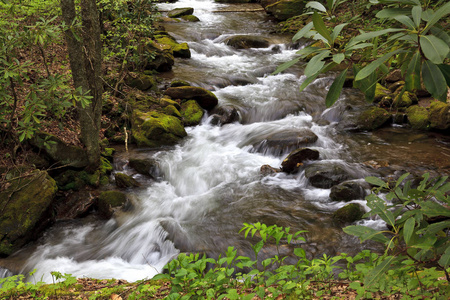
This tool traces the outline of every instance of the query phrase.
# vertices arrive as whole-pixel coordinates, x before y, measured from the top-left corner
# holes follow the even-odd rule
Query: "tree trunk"
[[[61,7],[63,20],[69,28],[65,33],[73,79],[75,88],[81,88],[81,92],[85,95],[89,91],[88,95],[92,97],[91,102],[88,106],[82,107],[81,102],[77,102],[77,108],[81,129],[81,139],[86,148],[90,164],[89,169],[94,170],[98,168],[100,163],[100,155],[99,138],[101,115],[103,87],[101,79],[102,60],[101,53],[102,49],[100,35],[100,26],[98,12],[95,0],[80,0],[82,27],[81,33],[73,26],[76,15],[74,0],[61,0]],[[74,34],[78,31],[77,35]]]

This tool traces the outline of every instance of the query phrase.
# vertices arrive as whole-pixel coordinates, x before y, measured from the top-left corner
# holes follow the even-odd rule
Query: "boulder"
[[[361,219],[363,216],[365,212],[364,208],[359,204],[355,203],[350,203],[334,212],[333,217],[333,219],[341,223],[351,223]]]
[[[430,125],[429,113],[427,109],[425,107],[421,107],[417,105],[414,105],[409,107],[406,111],[407,117],[409,123],[413,129],[424,130],[428,130]]]
[[[382,126],[388,122],[391,116],[391,114],[387,111],[385,109],[374,106],[372,106],[361,113],[358,118],[357,123],[357,127],[361,130],[374,130]]]
[[[66,193],[64,198],[60,198],[56,205],[55,210],[55,217],[57,221],[66,220],[71,220],[84,217],[89,213],[92,207],[96,205],[96,197],[93,196],[93,191],[91,190],[81,189],[83,190],[72,192]]]
[[[319,151],[310,149],[308,148],[302,148],[293,151],[284,159],[281,165],[281,169],[283,172],[290,173],[294,173],[298,171],[301,165],[303,165],[303,162],[307,160],[318,160],[320,155]]]
[[[282,21],[289,19],[289,18],[303,14],[305,5],[307,1],[303,0],[282,0],[269,5],[264,8],[266,12],[274,16],[277,20]]]
[[[449,129],[450,127],[450,105],[439,101],[434,101],[436,102],[431,103],[429,110],[430,114],[430,122],[431,128],[443,130]]]
[[[181,20],[182,19],[189,22],[199,22],[200,20],[199,18],[193,15],[184,15],[186,16],[181,16]]]
[[[334,201],[348,201],[360,199],[364,199],[366,195],[365,189],[362,187],[360,183],[353,181],[346,181],[332,187],[331,190],[330,195],[330,199]]]
[[[101,214],[106,218],[111,218],[116,210],[121,208],[127,201],[127,198],[125,193],[119,191],[115,191],[114,190],[110,191],[105,191],[100,194],[98,200],[98,209],[100,213]]]
[[[380,84],[378,83],[377,82],[376,86],[374,98],[374,102],[379,102],[386,96],[390,95],[391,93],[391,91]]]
[[[309,165],[305,169],[305,176],[314,187],[327,189],[342,182],[353,179],[350,175],[341,164],[333,163],[318,163]]]
[[[174,80],[170,83],[170,87],[176,87],[187,86],[191,86],[189,82],[183,80],[177,79],[175,80]]]
[[[44,171],[36,170],[27,177],[25,177],[11,181],[9,186],[4,191],[0,193],[0,204],[2,208],[0,215],[0,257],[8,256],[30,241],[38,238],[39,233],[47,227],[52,221],[52,206],[57,190],[56,182]]]
[[[184,126],[194,126],[199,124],[204,114],[203,110],[197,102],[198,101],[192,100],[188,100],[190,101],[183,102],[181,106],[181,114]]]
[[[118,173],[114,174],[116,186],[120,188],[139,187],[140,185],[134,178],[123,173]]]
[[[107,184],[109,181],[107,176],[105,176],[106,172],[110,173],[112,170],[112,164],[110,169],[103,167],[105,173],[103,173],[99,170],[92,174],[85,171],[67,170],[61,173],[54,178],[56,182],[59,190],[65,191],[70,190],[78,191],[87,185],[94,187],[98,187],[102,184]]]
[[[218,104],[218,100],[216,96],[211,92],[205,89],[200,87],[188,86],[182,86],[178,87],[171,87],[166,90],[165,94],[173,99],[190,100],[196,100],[200,106],[204,109],[208,111],[212,109]]]
[[[61,165],[66,165],[77,168],[84,168],[88,166],[88,160],[86,152],[82,148],[72,145],[68,145],[61,140],[55,136],[51,135],[47,133],[37,133],[34,138],[30,140],[31,145],[37,148],[48,157],[52,161]]]
[[[217,107],[210,113],[212,113],[211,124],[215,125],[219,125],[219,126],[235,122],[237,122],[240,120],[240,116],[238,110],[233,106],[229,105],[225,105],[223,106]]]
[[[418,102],[417,97],[415,94],[405,91],[404,93],[400,93],[395,96],[393,103],[394,107],[399,108],[405,108],[410,106]]]
[[[160,177],[160,172],[159,165],[157,161],[153,159],[142,159],[130,158],[128,163],[130,167],[134,169],[137,173],[144,175],[149,176],[155,179],[159,177]]]
[[[171,70],[174,63],[174,58],[172,46],[164,44],[161,44],[155,41],[150,40],[146,46],[146,50],[148,53],[150,58],[145,63],[145,69],[150,70],[155,70],[159,72],[165,72]]]
[[[255,151],[264,153],[264,152],[268,151],[274,155],[278,155],[292,151],[300,147],[304,147],[312,144],[317,141],[318,137],[311,130],[304,128],[306,129],[294,130],[287,130],[267,136],[261,141],[252,145]]]
[[[181,120],[182,118],[182,116],[179,110],[173,105],[166,105],[168,106],[164,107],[163,112],[167,115],[173,116]]]
[[[177,102],[173,100],[168,97],[164,97],[160,99],[159,105],[164,108],[165,107],[169,106],[173,106],[178,110],[179,110],[181,109],[181,105]]]
[[[228,38],[224,41],[226,45],[230,46],[237,49],[259,48],[266,48],[270,46],[270,42],[266,39],[262,37],[258,36],[244,35],[237,35]]]
[[[126,77],[125,82],[128,86],[144,91],[157,87],[157,83],[156,79],[152,76],[143,74],[129,73],[129,76]]]
[[[262,167],[261,165],[260,171],[263,176],[266,176],[274,174],[281,172],[281,169],[272,167],[273,166],[267,165],[263,165]]]
[[[156,41],[161,44],[168,45],[171,47],[173,54],[174,57],[186,58],[190,58],[191,57],[191,53],[189,47],[187,43],[178,43],[172,36],[168,35],[156,35],[155,38]]]
[[[189,7],[185,8],[177,8],[172,10],[167,13],[168,17],[173,18],[177,18],[182,16],[191,15],[193,14],[194,10],[193,8]]]
[[[144,113],[138,110],[134,110],[132,118],[132,135],[138,146],[158,147],[166,145],[174,145],[187,135],[182,123],[178,118],[154,111]]]

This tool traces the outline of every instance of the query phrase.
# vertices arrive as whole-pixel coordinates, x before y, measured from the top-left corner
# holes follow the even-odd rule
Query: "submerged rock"
[[[317,163],[309,165],[305,168],[305,176],[314,187],[327,189],[331,187],[347,180],[353,179],[352,177],[345,169],[342,165],[335,163]]]
[[[315,160],[319,159],[319,151],[310,149],[308,148],[303,148],[292,151],[285,159],[284,159],[281,165],[281,169],[283,172],[290,173],[294,173],[298,171],[300,167],[301,166],[302,166],[304,161],[309,160]]]
[[[177,79],[175,80],[174,80],[170,83],[170,87],[177,87],[186,86],[190,86],[192,85],[188,82],[183,80]]]
[[[281,169],[272,167],[273,166],[267,165],[263,165],[262,167],[261,165],[260,171],[263,176],[266,176],[274,174],[281,172]]]
[[[52,204],[57,191],[57,186],[55,181],[44,171],[36,171],[29,176],[9,182],[10,186],[4,191],[0,193],[0,204],[2,208],[0,216],[0,256],[8,256],[30,241],[37,239],[40,232],[46,228],[52,221]]]
[[[134,139],[139,146],[158,147],[166,145],[174,145],[187,135],[182,123],[178,118],[154,111],[144,113],[138,110],[134,110],[132,118],[132,134]]]
[[[355,203],[351,203],[337,210],[333,215],[333,219],[339,222],[344,223],[351,223],[361,219],[365,212],[364,208],[359,204]]]
[[[292,17],[300,15],[304,13],[304,8],[307,1],[303,0],[282,0],[269,5],[264,8],[266,12],[273,15],[277,20],[282,21],[286,20]]]
[[[225,44],[237,49],[259,48],[266,48],[270,46],[270,42],[266,39],[262,37],[258,36],[244,35],[237,35],[226,39]]]
[[[200,120],[201,121],[204,114],[203,110],[197,102],[198,101],[192,100],[188,100],[190,101],[183,102],[181,106],[181,114],[183,122],[185,126],[194,126],[200,124]]]
[[[366,195],[365,189],[362,187],[360,183],[353,181],[346,181],[332,187],[331,190],[330,195],[330,199],[334,201],[348,201],[360,199],[364,199]]]
[[[165,94],[173,99],[190,100],[196,100],[201,107],[206,110],[210,110],[214,108],[218,104],[218,100],[216,96],[211,92],[205,89],[200,87],[188,86],[183,86],[179,87],[171,87],[166,90]]]
[[[185,15],[180,18],[182,19],[189,22],[199,22],[200,20],[199,18],[193,15]]]
[[[219,125],[219,126],[239,121],[240,117],[238,110],[233,106],[229,105],[225,105],[223,106],[217,107],[210,113],[212,113],[211,124],[215,125]]]
[[[252,145],[255,151],[264,153],[265,152],[270,152],[271,154],[278,155],[288,152],[303,146],[307,146],[316,142],[318,138],[316,134],[310,130],[305,128],[300,130],[287,130],[267,136],[261,141]]]

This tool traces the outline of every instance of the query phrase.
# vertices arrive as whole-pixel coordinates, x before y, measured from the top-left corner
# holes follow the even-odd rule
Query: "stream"
[[[304,247],[310,257],[320,256],[324,253],[332,255],[340,252],[355,253],[373,245],[361,245],[357,239],[343,233],[340,225],[333,221],[331,214],[347,202],[333,202],[329,199],[330,189],[315,188],[306,180],[303,170],[296,174],[279,173],[267,176],[261,175],[260,169],[264,164],[278,168],[291,149],[281,149],[263,144],[264,138],[288,131],[312,131],[319,139],[307,147],[320,151],[320,164],[334,163],[342,165],[354,178],[362,180],[366,176],[383,176],[388,175],[367,166],[366,161],[389,165],[388,173],[411,171],[422,173],[426,171],[442,174],[450,174],[450,137],[436,133],[412,131],[401,124],[382,129],[372,133],[343,130],[339,125],[344,118],[342,108],[355,103],[364,103],[362,94],[352,89],[345,89],[339,101],[330,109],[325,109],[324,98],[331,83],[332,77],[319,78],[300,94],[299,87],[304,79],[302,64],[298,65],[281,74],[271,75],[278,65],[294,57],[296,50],[289,47],[291,36],[273,34],[276,25],[264,11],[252,12],[219,12],[225,10],[259,9],[259,4],[219,4],[209,0],[182,0],[172,4],[159,4],[159,9],[165,11],[180,7],[192,7],[200,22],[165,23],[166,30],[180,42],[188,42],[193,56],[189,59],[177,59],[173,70],[162,75],[168,80],[178,78],[211,90],[218,97],[220,106],[230,105],[238,109],[241,121],[217,127],[211,124],[211,117],[206,114],[200,125],[187,128],[188,136],[182,143],[168,150],[134,149],[119,152],[115,158],[115,171],[133,174],[127,165],[128,158],[153,158],[159,162],[162,176],[156,182],[135,174],[142,187],[126,191],[134,206],[106,222],[90,217],[57,223],[34,245],[23,250],[15,257],[22,257],[21,272],[26,273],[38,269],[34,277],[52,283],[51,270],[71,274],[78,277],[117,278],[133,281],[151,277],[160,272],[165,264],[181,252],[199,252],[215,258],[230,246],[234,246],[240,255],[252,256],[250,244],[239,231],[244,223],[258,222],[291,227],[291,231],[306,230]],[[238,50],[224,44],[224,39],[237,34],[257,35],[268,39],[272,44],[267,48]],[[380,220],[364,220],[359,223],[382,229],[384,225]],[[284,244],[283,254],[292,255],[293,246]],[[364,199],[350,201],[367,208]],[[273,251],[269,246],[266,255]]]

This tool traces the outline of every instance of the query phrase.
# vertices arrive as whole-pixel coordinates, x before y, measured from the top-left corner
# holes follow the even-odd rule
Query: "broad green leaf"
[[[377,31],[362,33],[355,37],[350,40],[349,43],[351,45],[357,42],[368,40],[382,35],[386,35],[387,33],[394,32],[403,31],[403,29],[389,28],[390,29],[385,29]]]
[[[450,36],[446,31],[441,28],[436,27],[432,27],[431,30],[430,30],[433,35],[442,40],[448,45],[450,46]]]
[[[407,219],[404,225],[403,231],[404,239],[407,245],[409,242],[411,237],[414,232],[415,225],[415,221],[414,218],[411,217]]]
[[[430,217],[435,217],[439,216],[450,217],[450,210],[448,209],[443,209],[445,208],[441,205],[433,201],[426,201],[421,203],[422,210],[424,214]]]
[[[410,13],[410,9],[408,8],[387,8],[389,9],[384,9],[378,12],[376,15],[377,18],[392,18],[401,15],[407,15]]]
[[[325,7],[320,3],[316,1],[312,1],[308,2],[305,6],[307,8],[313,8],[322,12],[326,13],[327,11]]]
[[[395,263],[396,257],[394,256],[388,256],[377,266],[373,269],[365,276],[364,281],[364,285],[369,287],[375,283],[376,283],[380,276],[390,269],[392,267],[390,266],[394,261]]]
[[[422,77],[424,84],[426,88],[432,95],[434,97],[439,99],[442,95],[446,93],[447,89],[447,84],[443,74],[437,66],[430,61],[426,60],[422,65]]]
[[[417,249],[421,249],[428,250],[432,249],[437,239],[435,236],[426,235],[418,238],[417,243],[415,243],[411,245],[410,246]]]
[[[450,264],[450,247],[449,245],[439,261],[439,264],[445,268],[448,268]]]
[[[418,6],[414,6],[411,11],[413,19],[415,26],[415,28],[419,28],[421,21],[422,9],[420,5],[416,5]]]
[[[383,232],[376,230],[372,228],[360,225],[351,225],[344,228],[343,229],[344,232],[348,234],[356,236],[363,242],[367,240],[371,240],[385,244],[390,241],[389,240],[383,233]]]
[[[431,16],[422,34],[426,34],[428,30],[430,30],[433,25],[435,24],[445,16],[449,14],[450,14],[450,2],[448,2],[441,7],[433,14]]]
[[[311,22],[307,24],[304,27],[296,33],[292,39],[293,43],[294,42],[301,38],[305,36],[305,34],[309,32],[313,27],[313,23]]]
[[[349,69],[346,69],[343,71],[336,77],[329,90],[326,97],[326,107],[330,107],[336,102],[339,97],[343,87],[346,78],[347,70]]]
[[[305,57],[309,55],[314,53],[318,53],[323,50],[323,48],[317,47],[308,46],[296,52],[296,54],[300,55],[301,57]]]
[[[357,49],[361,49],[372,46],[374,45],[371,43],[360,43],[349,47],[345,47],[346,52],[348,51],[352,51]],[[350,52],[349,55],[351,54]]]
[[[406,173],[402,175],[397,181],[395,187],[396,188],[402,183],[404,179],[410,175],[410,173]]]
[[[448,54],[450,50],[448,45],[442,40],[432,35],[425,36],[420,36],[420,45],[425,57],[435,64],[442,64],[444,60]]]
[[[402,51],[403,50],[399,49],[392,52],[386,54],[380,58],[372,62],[361,70],[358,73],[355,78],[355,81],[357,81],[365,78],[371,74],[374,73],[377,68],[391,57],[396,54]]]
[[[345,58],[345,54],[343,53],[338,53],[334,55],[333,55],[332,59],[336,64],[340,64]]]
[[[408,68],[405,77],[405,84],[406,90],[411,91],[417,90],[421,88],[421,83],[420,79],[421,71],[421,56],[418,50],[414,55],[408,65]]]
[[[378,214],[379,217],[389,225],[390,225],[395,228],[395,218],[392,212],[386,207],[386,203],[381,199],[377,197],[371,201],[370,202],[368,197],[367,205],[371,208],[374,213]]]
[[[399,22],[408,27],[408,29],[412,30],[417,29],[415,26],[414,22],[408,16],[404,15],[401,15],[394,17],[394,19]]]
[[[370,176],[365,178],[365,181],[375,186],[384,187],[388,188],[388,184],[381,179],[377,177]]]
[[[450,227],[450,220],[445,220],[447,221],[443,221],[436,223],[431,224],[425,228],[422,229],[417,232],[419,234],[427,233],[429,234],[433,234],[433,235],[440,231]]]
[[[297,63],[300,59],[301,58],[296,58],[292,60],[284,63],[278,66],[278,68],[271,74],[273,75],[277,74],[283,71],[284,71]]]
[[[329,45],[331,46],[333,43],[329,32],[328,29],[324,23],[324,22],[321,16],[316,12],[315,11],[312,17],[314,27],[320,35],[321,35],[327,40]]]
[[[313,57],[308,63],[304,71],[304,75],[308,77],[310,77],[314,75],[320,71],[325,64],[326,63],[322,60],[326,57],[329,56],[330,52],[329,50],[325,50]]]
[[[312,76],[305,79],[300,86],[299,90],[300,92],[302,91],[311,83],[317,78],[319,74],[324,72],[328,71],[336,65],[336,64],[332,62],[327,64],[326,64],[319,72]]]
[[[334,43],[334,42],[337,38],[342,30],[347,24],[348,26],[348,23],[342,23],[344,24],[340,24],[335,27],[332,32],[331,37],[332,42]]]

